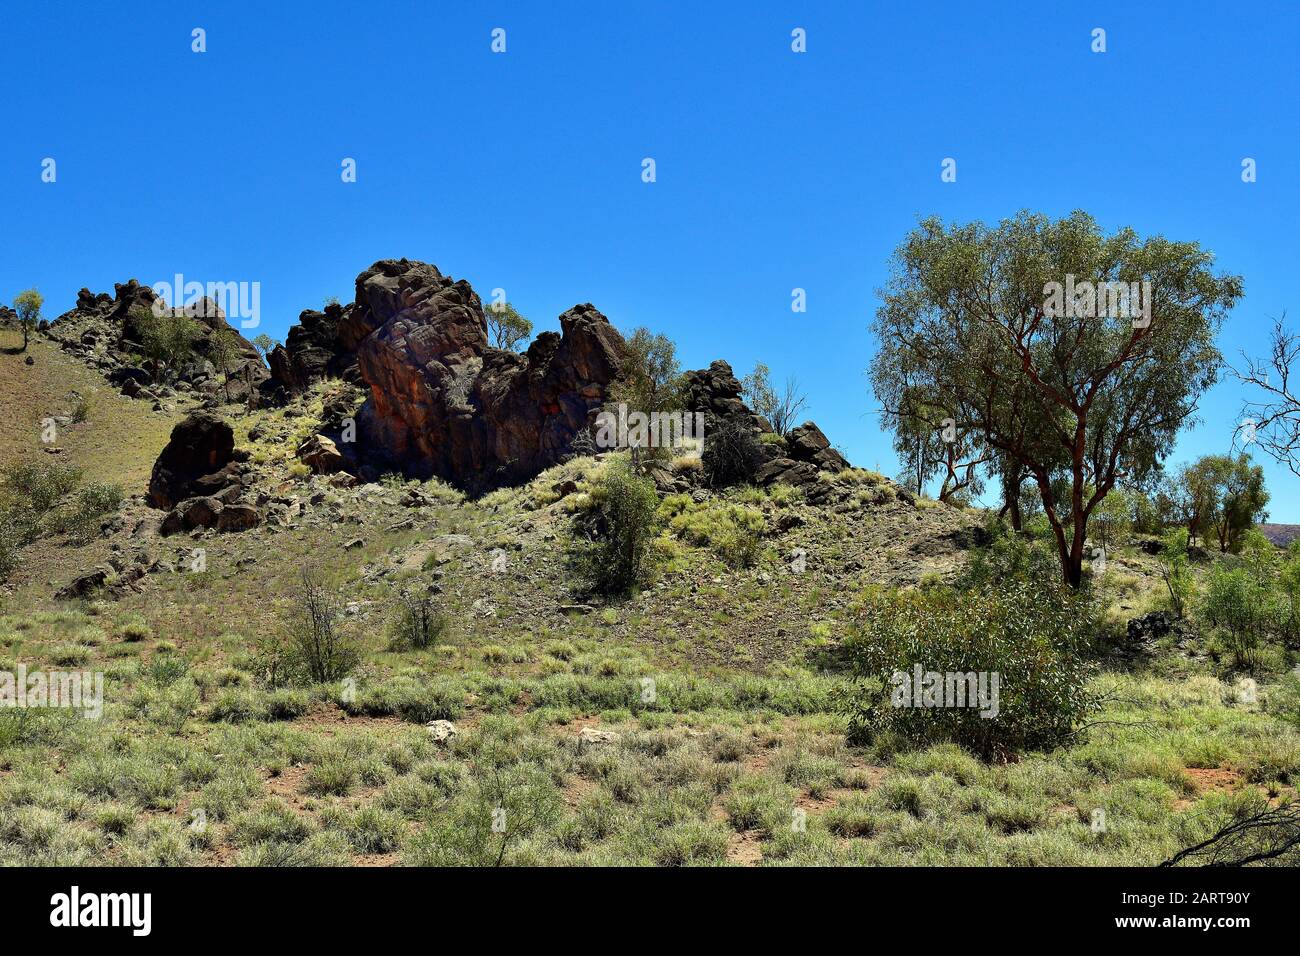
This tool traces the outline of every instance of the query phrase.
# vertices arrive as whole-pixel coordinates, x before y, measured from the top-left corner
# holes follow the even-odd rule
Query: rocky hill
[[[932,589],[986,553],[985,513],[918,498],[878,474],[849,467],[812,422],[774,441],[723,360],[686,375],[687,403],[712,423],[765,436],[754,482],[711,488],[696,458],[660,459],[646,469],[659,491],[652,577],[619,599],[590,593],[566,559],[616,454],[574,445],[618,373],[620,334],[593,306],[577,305],[519,355],[487,347],[479,298],[429,265],[394,260],[363,271],[354,303],[305,314],[248,393],[225,401],[223,382],[199,361],[166,385],[132,383],[141,369],[127,318],[145,291],[128,282],[113,297],[84,295],[21,355],[14,340],[0,354],[0,464],[55,461],[122,488],[126,497],[90,527],[49,533],[24,546],[0,590],[0,669],[85,667],[107,674],[103,720],[19,725],[0,711],[0,864],[345,865],[505,863],[724,864],[1133,864],[1164,860],[1225,807],[1287,799],[1300,775],[1300,735],[1274,713],[1285,706],[1285,682],[1261,677],[1258,698],[1243,698],[1215,640],[1163,612],[1164,584],[1149,542],[1116,542],[1098,585],[1114,646],[1100,656],[1095,683],[1107,702],[1102,729],[1068,747],[1006,763],[981,761],[955,747],[849,746],[832,652],[860,623],[862,596],[884,588]],[[276,676],[277,650],[301,622],[304,574],[314,575],[331,628],[355,654],[345,679],[287,682]],[[527,822],[488,857],[471,838],[484,807],[506,806]],[[412,599],[431,614],[425,647],[398,641]],[[1110,832],[1096,832],[1096,809],[1107,810]],[[53,419],[58,436],[42,442],[41,423]]]

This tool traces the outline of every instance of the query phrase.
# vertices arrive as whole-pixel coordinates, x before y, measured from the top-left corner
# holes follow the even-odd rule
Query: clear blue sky
[[[1058,216],[1083,207],[1104,224],[1199,241],[1245,279],[1246,296],[1223,332],[1224,354],[1261,350],[1271,318],[1287,308],[1300,320],[1296,275],[1300,210],[1300,80],[1294,58],[1300,7],[1293,2],[719,3],[314,3],[8,4],[0,38],[6,147],[0,155],[0,299],[37,285],[52,316],[70,308],[81,286],[100,292],[127,278],[261,282],[263,329],[280,338],[302,308],[351,299],[354,276],[375,259],[403,256],[431,261],[484,294],[498,285],[541,330],[575,302],[592,301],[624,330],[644,324],[675,338],[685,368],[726,357],[740,373],[759,359],[805,384],[812,416],[856,464],[896,471],[888,437],[881,433],[864,372],[874,348],[867,331],[890,252],[921,215],[995,220],[1025,207]],[[1203,426],[1184,435],[1174,460],[1227,449],[1241,394],[1228,382],[1202,403]],[[1300,522],[1299,483],[1267,461],[1273,520]],[[791,288],[807,289],[808,313],[790,312]],[[942,158],[958,160],[958,182],[940,183]],[[1258,183],[1241,183],[1240,161],[1257,159]],[[341,183],[342,158],[357,159],[358,183]],[[808,53],[790,51],[792,28],[806,28]],[[1107,30],[1107,53],[1090,52],[1092,28]],[[207,53],[191,53],[192,28],[207,30]],[[57,160],[57,183],[40,182],[43,158]],[[656,159],[658,182],[641,182],[642,158]],[[490,32],[506,29],[507,53],[492,54]]]

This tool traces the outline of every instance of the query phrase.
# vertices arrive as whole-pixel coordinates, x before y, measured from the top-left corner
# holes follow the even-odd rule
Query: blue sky
[[[921,215],[994,221],[1025,207],[1058,216],[1083,207],[1104,225],[1202,242],[1247,288],[1220,341],[1225,355],[1262,351],[1271,319],[1289,307],[1300,320],[1296,291],[1300,83],[1292,56],[1300,9],[1294,2],[719,3],[318,3],[10,4],[0,42],[8,89],[0,110],[8,143],[0,158],[0,206],[4,211],[0,299],[36,285],[51,316],[70,308],[81,286],[100,292],[127,278],[261,282],[262,329],[280,338],[300,311],[333,295],[350,302],[355,275],[380,257],[423,258],[487,294],[497,286],[542,330],[573,303],[591,301],[624,330],[643,324],[674,338],[685,368],[726,357],[740,373],[759,360],[805,385],[811,415],[857,465],[897,470],[864,374],[874,347],[867,330],[891,251]],[[1174,461],[1227,449],[1242,395],[1229,381],[1202,402],[1203,425],[1184,434]],[[1274,521],[1300,521],[1300,482],[1266,460]],[[1242,157],[1257,159],[1258,182],[1241,183]],[[940,182],[942,158],[957,159],[957,183]],[[792,288],[807,289],[807,313],[790,311]],[[207,30],[207,53],[191,53],[192,28]],[[1090,52],[1092,28],[1106,29],[1107,53]],[[342,158],[357,160],[357,183],[340,181]],[[793,28],[807,30],[807,54],[790,51]],[[40,182],[43,158],[57,160],[57,183]],[[506,29],[506,54],[491,53],[491,30]],[[657,183],[641,182],[642,158],[656,159]]]

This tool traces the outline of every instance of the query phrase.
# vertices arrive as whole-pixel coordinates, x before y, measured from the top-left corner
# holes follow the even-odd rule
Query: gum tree
[[[36,289],[32,288],[24,291],[18,295],[14,301],[14,305],[23,333],[23,352],[28,348],[31,331],[35,329],[39,319],[44,300],[42,295]]]
[[[533,324],[506,301],[490,304],[484,311],[492,344],[496,348],[515,351],[521,342],[526,342],[532,335]]]
[[[899,245],[873,326],[881,347],[872,367],[873,386],[886,394],[897,363],[905,363],[912,382],[966,432],[966,439],[1022,468],[1036,485],[1056,541],[1063,581],[1077,588],[1081,583],[1089,516],[1120,479],[1135,485],[1146,479],[1171,449],[1180,427],[1193,415],[1200,396],[1216,381],[1222,358],[1214,343],[1218,326],[1242,293],[1241,278],[1212,273],[1212,255],[1193,242],[1174,242],[1159,236],[1141,238],[1128,227],[1108,236],[1082,211],[1060,220],[1024,212],[998,224],[947,225],[935,217],[925,220]],[[1122,282],[1135,293],[1127,301],[1095,294]],[[1063,305],[1059,287],[1069,290]]]

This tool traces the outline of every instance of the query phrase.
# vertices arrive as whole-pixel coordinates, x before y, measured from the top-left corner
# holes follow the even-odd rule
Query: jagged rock
[[[191,496],[190,488],[196,480],[225,468],[231,461],[234,444],[232,428],[217,416],[204,412],[196,412],[177,424],[172,431],[170,439],[155,463],[149,485],[149,503],[155,507],[169,509]]]
[[[247,397],[250,384],[254,389],[270,375],[253,345],[225,321],[225,317],[215,302],[205,297],[178,310],[169,310],[150,287],[132,279],[115,285],[113,296],[104,293],[94,294],[84,288],[79,292],[76,305],[50,323],[48,335],[66,349],[93,358],[101,346],[108,342],[109,354],[95,361],[101,368],[115,365],[129,354],[138,353],[146,332],[140,315],[181,312],[194,319],[200,334],[195,338],[194,347],[199,357],[198,366],[209,380],[214,374],[206,361],[213,332],[224,327],[235,336],[236,358],[230,369],[229,391],[232,400],[242,401]],[[127,377],[113,383],[125,387]],[[215,381],[210,383],[213,389],[217,388]]]
[[[708,369],[689,371],[684,374],[685,406],[688,411],[705,413],[709,417],[744,423],[756,433],[772,431],[771,426],[765,419],[751,411],[740,398],[743,388],[727,361],[718,360],[711,363]],[[706,417],[706,442],[708,420]]]
[[[344,465],[344,458],[333,440],[324,435],[318,434],[308,439],[299,446],[296,452],[298,458],[319,474],[329,474],[340,470]]]
[[[217,529],[222,532],[236,532],[250,529],[258,526],[261,521],[261,514],[256,507],[245,504],[233,504],[224,506],[218,515]]]
[[[371,392],[358,417],[368,447],[378,447],[409,474],[419,478],[438,476],[472,492],[524,480],[561,460],[604,402],[607,387],[617,374],[624,341],[606,318],[590,304],[577,306],[560,316],[561,334],[543,332],[523,354],[490,348],[480,299],[467,282],[448,279],[428,264],[392,260],[378,263],[357,279],[357,304],[340,331],[358,339],[358,366]]]
[[[55,598],[61,600],[83,597],[93,591],[103,587],[112,571],[109,567],[99,566],[74,578],[69,584],[56,592]]]
[[[787,458],[776,458],[761,465],[755,475],[755,485],[766,486],[778,481],[798,487],[806,487],[818,483],[818,468],[810,462],[802,462]]]
[[[609,387],[618,374],[625,342],[617,331],[592,304],[577,305],[560,316],[561,333],[542,332],[523,354],[489,347],[483,304],[467,282],[446,277],[432,264],[404,259],[378,261],[357,277],[353,304],[303,312],[282,346],[270,355],[271,377],[263,388],[276,393],[297,393],[321,378],[336,377],[364,385],[369,395],[355,416],[364,457],[353,470],[364,479],[395,468],[414,478],[439,477],[473,493],[527,480],[566,457],[606,403]],[[723,422],[758,433],[772,431],[771,424],[744,404],[741,385],[728,362],[718,361],[685,375],[686,411],[705,413],[705,432]],[[809,484],[809,469],[842,469],[848,464],[813,423],[806,423],[793,433],[794,443],[787,452],[778,444],[762,445],[762,456],[786,463],[765,473],[769,479]],[[327,404],[327,428],[352,415],[355,399],[341,392],[337,402]],[[658,481],[664,490],[684,484],[685,480]]]
[[[299,322],[289,330],[284,345],[276,347],[268,358],[271,369],[269,386],[293,393],[301,392],[317,381],[334,376],[356,384],[360,382],[355,353],[356,343],[352,334],[340,335],[340,328],[348,319],[354,306],[343,307],[332,303],[324,311],[306,310],[300,313]]]
[[[848,461],[838,452],[830,446],[829,440],[813,422],[809,421],[790,431],[786,436],[786,446],[789,457],[797,461],[811,462],[822,470],[838,471],[849,467]]]

